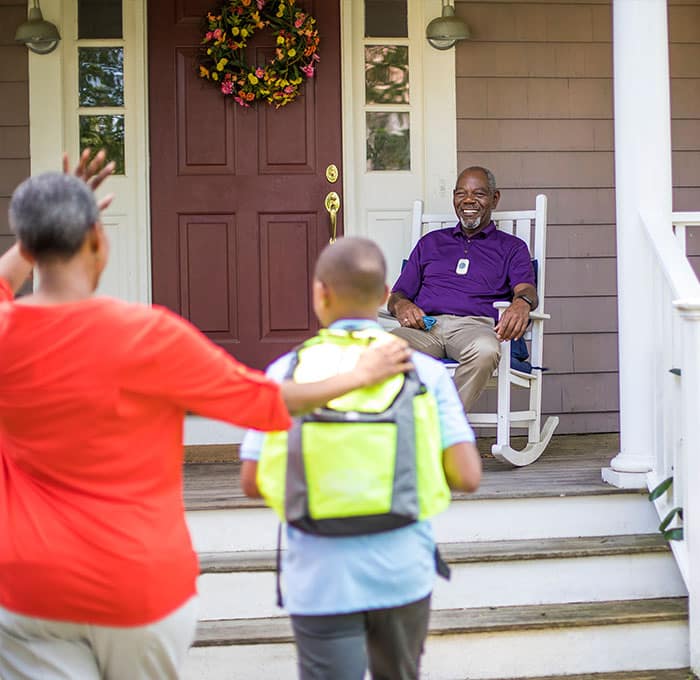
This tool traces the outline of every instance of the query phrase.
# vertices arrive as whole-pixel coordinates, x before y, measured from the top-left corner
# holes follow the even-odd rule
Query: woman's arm
[[[404,341],[398,339],[369,348],[361,354],[357,364],[352,372],[342,373],[318,382],[298,384],[292,381],[286,381],[281,384],[282,396],[289,411],[294,415],[310,411],[325,404],[331,400],[353,390],[378,383],[394,375],[410,370],[414,367],[410,362],[410,350]]]
[[[19,245],[15,244],[6,252],[0,258],[0,277],[8,282],[11,290],[15,293],[18,291],[28,278],[34,265],[20,253]]]

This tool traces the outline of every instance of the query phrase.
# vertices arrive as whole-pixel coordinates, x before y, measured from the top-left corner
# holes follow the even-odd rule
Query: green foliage
[[[124,82],[123,47],[82,47],[78,49],[79,67],[79,103],[81,107],[124,106]]]
[[[367,112],[367,138],[366,145],[367,171],[405,171],[410,170],[410,132],[408,124],[409,113],[393,113]]]
[[[683,507],[674,507],[668,512],[659,525],[659,530],[667,541],[676,540],[683,540],[683,527],[678,527],[668,528],[676,516],[681,522],[683,518]],[[648,498],[652,502],[659,498],[670,490],[674,481],[672,476],[665,479],[649,492]]]
[[[124,115],[80,115],[80,149],[91,148],[94,155],[100,149],[105,149],[107,158],[116,162],[115,175],[125,175],[125,161],[124,140],[125,136],[124,121]]]
[[[409,104],[409,96],[408,46],[382,45],[380,46],[366,46],[365,51],[365,70],[366,104]]]

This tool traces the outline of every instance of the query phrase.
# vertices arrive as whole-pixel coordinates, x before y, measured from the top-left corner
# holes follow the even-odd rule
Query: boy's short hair
[[[318,259],[315,271],[315,278],[330,287],[339,295],[346,299],[368,304],[380,299],[385,293],[386,267],[385,258],[376,243],[366,238],[354,237],[343,237],[324,249]]]

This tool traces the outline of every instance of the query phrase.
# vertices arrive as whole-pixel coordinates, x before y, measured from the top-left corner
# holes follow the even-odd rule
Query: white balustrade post
[[[667,0],[613,0],[613,17],[615,172],[616,196],[620,414],[620,452],[603,471],[603,479],[617,486],[643,488],[646,484],[646,474],[653,466],[652,449],[655,401],[654,387],[654,342],[649,333],[650,318],[646,313],[652,300],[651,253],[640,215],[641,208],[664,221],[657,227],[671,229],[672,190],[667,12]]]
[[[682,300],[674,302],[682,317],[682,371],[681,378],[682,412],[681,452],[683,472],[686,492],[683,499],[684,511],[683,519],[684,539],[688,553],[689,627],[690,651],[690,665],[695,675],[700,674],[700,496],[694,486],[700,478],[700,299],[689,301]]]

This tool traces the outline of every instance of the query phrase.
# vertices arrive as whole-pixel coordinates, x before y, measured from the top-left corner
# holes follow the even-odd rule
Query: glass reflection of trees
[[[367,171],[410,171],[410,117],[408,112],[366,112],[367,134],[366,145]]]
[[[365,47],[365,68],[366,104],[409,104],[409,85],[408,46],[392,45],[373,45]]]
[[[123,47],[82,47],[78,49],[79,65],[79,105],[83,107],[114,106],[124,106],[124,90]]]
[[[124,133],[124,115],[83,115],[79,116],[80,134],[80,151],[89,146],[93,151],[93,155],[100,149],[106,149],[107,158],[116,162],[115,174],[125,174]]]

